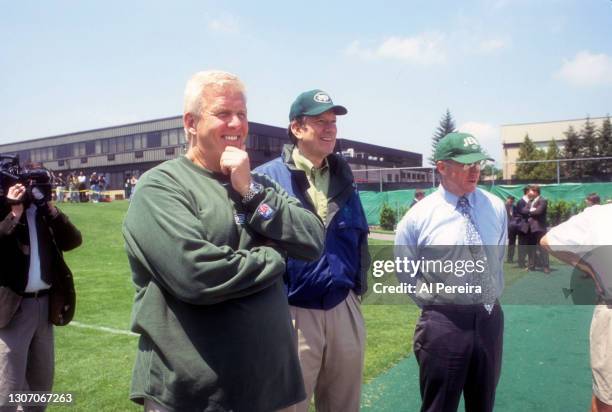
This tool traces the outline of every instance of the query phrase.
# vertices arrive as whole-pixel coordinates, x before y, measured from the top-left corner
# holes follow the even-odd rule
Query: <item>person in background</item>
[[[124,198],[127,200],[129,200],[131,196],[131,179],[129,175],[127,175],[125,176],[124,185]]]
[[[423,190],[417,189],[415,192],[414,198],[411,204],[410,205],[410,209],[425,197],[425,193]]]
[[[68,180],[70,200],[71,203],[78,203],[79,201],[79,188],[78,190],[79,185],[77,177],[72,173],[69,176]]]
[[[527,194],[529,190],[529,186],[525,186],[523,189],[523,195],[515,205],[514,211],[515,213],[514,226],[516,227],[518,240],[518,260],[517,258],[518,267],[524,269],[527,267],[526,260],[527,260],[529,236],[529,227],[528,220],[529,216],[528,212],[524,212],[528,209],[529,198]]]
[[[539,246],[540,240],[546,233],[547,225],[547,200],[541,195],[540,185],[533,184],[529,186],[527,194],[529,201],[521,213],[528,216],[527,222],[529,226],[528,243],[528,271],[535,271],[537,266],[542,267],[543,272],[547,274],[550,273],[549,260],[548,254],[544,249]]]
[[[98,202],[99,190],[98,186],[99,180],[97,173],[94,171],[90,176],[89,182],[90,186],[90,200],[93,204]]]
[[[79,198],[79,202],[84,203],[82,202],[87,202],[87,178],[84,174],[83,171],[79,171],[79,173],[77,177],[78,185]]]
[[[513,263],[517,239],[520,232],[520,227],[522,222],[522,218],[518,212],[515,204],[514,203],[516,198],[512,195],[508,195],[505,204],[507,214],[508,218],[508,249],[506,261],[508,263]]]
[[[66,182],[62,173],[63,172],[59,172],[58,174],[54,176],[54,180],[56,185],[56,197],[57,203],[63,203],[64,201],[64,195],[66,191]]]
[[[587,196],[585,200],[586,207],[591,207],[589,206],[597,205],[601,204],[601,200],[599,195],[597,193],[593,192],[588,195]]]
[[[133,196],[136,190],[136,186],[138,182],[138,180],[135,175],[131,175],[130,180],[130,198]]]

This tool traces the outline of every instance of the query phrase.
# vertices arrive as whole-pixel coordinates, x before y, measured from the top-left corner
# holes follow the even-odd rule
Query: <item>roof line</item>
[[[587,117],[584,117],[586,118],[570,119],[563,120],[545,121],[525,123],[504,124],[500,125],[500,127],[507,126],[517,126],[530,125],[539,124],[554,123],[558,123],[572,121],[578,121],[582,120],[586,121]],[[609,113],[608,115],[599,117],[588,117],[591,120],[605,119],[609,117],[610,117]]]

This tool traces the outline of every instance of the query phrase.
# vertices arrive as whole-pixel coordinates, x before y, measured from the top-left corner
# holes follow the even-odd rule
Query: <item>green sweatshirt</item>
[[[297,200],[288,196],[277,184],[262,175],[254,174],[252,179],[264,185],[264,192],[245,205],[232,187],[228,177],[203,169],[184,157],[166,162],[144,174],[132,199],[123,227],[128,256],[137,290],[132,315],[132,330],[140,335],[130,397],[140,404],[146,396],[175,411],[273,411],[303,400],[305,395],[282,276],[285,271],[285,255],[314,261],[323,250],[324,228],[319,218],[299,205]]]

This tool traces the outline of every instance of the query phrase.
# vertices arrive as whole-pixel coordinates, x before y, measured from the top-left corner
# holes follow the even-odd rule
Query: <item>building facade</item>
[[[122,189],[126,176],[138,176],[161,162],[174,158],[184,153],[186,144],[181,116],[166,118],[48,137],[13,143],[0,145],[0,155],[19,155],[21,165],[36,162],[55,172],[62,172],[64,176],[82,171],[87,176],[94,172],[105,175],[109,189]],[[406,167],[418,167],[422,165],[422,155],[416,153],[344,139],[337,139],[336,152],[343,154],[354,170]],[[249,136],[247,140],[247,148],[253,169],[279,155],[283,144],[290,143],[285,129],[249,121]],[[380,176],[369,176],[365,173],[364,183],[380,181]],[[390,182],[396,180],[398,173],[387,173]],[[415,181],[419,179],[419,175],[414,173]]]
[[[503,179],[512,179],[518,165],[514,162],[518,161],[520,144],[524,141],[526,134],[532,140],[537,148],[545,150],[553,138],[561,150],[564,147],[566,138],[564,134],[570,126],[578,133],[585,126],[586,118],[581,119],[565,120],[546,122],[501,125],[501,136],[503,148],[504,163],[503,166]],[[599,129],[606,117],[599,117],[597,118],[590,118],[596,129]]]

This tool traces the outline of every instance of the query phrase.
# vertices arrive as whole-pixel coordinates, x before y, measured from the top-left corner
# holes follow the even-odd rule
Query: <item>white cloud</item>
[[[491,53],[506,47],[506,43],[504,40],[498,39],[491,39],[483,41],[482,41],[479,46],[479,51],[483,53]]]
[[[562,80],[576,86],[587,86],[612,85],[612,57],[605,54],[593,54],[588,51],[581,51],[571,60],[565,60],[561,68],[555,73],[554,77]]]
[[[444,49],[444,36],[440,33],[425,33],[412,37],[391,36],[385,39],[376,47],[372,48],[362,47],[358,41],[355,41],[349,45],[345,51],[347,55],[355,56],[366,59],[392,59],[425,65],[440,63],[446,61],[446,53]]]
[[[209,20],[207,28],[211,31],[226,34],[237,34],[239,31],[239,23],[237,18],[231,15],[228,15]]]
[[[490,124],[473,121],[469,121],[460,125],[457,129],[458,131],[468,133],[474,135],[489,155],[493,157],[497,162],[501,161],[501,152],[502,146],[499,128]]]

